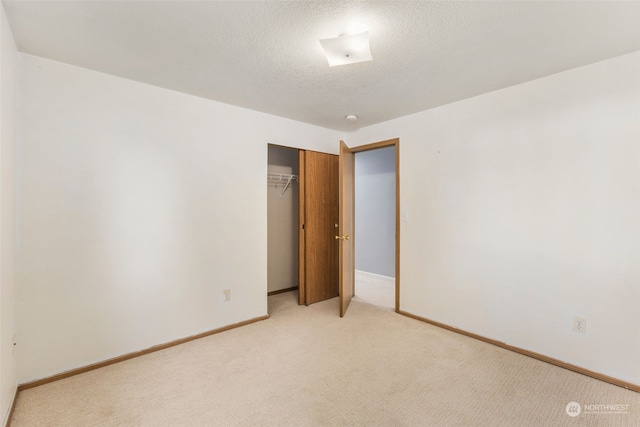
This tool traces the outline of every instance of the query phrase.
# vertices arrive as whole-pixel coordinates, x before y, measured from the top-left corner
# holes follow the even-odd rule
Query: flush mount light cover
[[[369,43],[369,31],[351,35],[342,35],[336,38],[325,39],[319,40],[324,51],[330,66],[334,66],[358,63],[372,60]]]
[[[359,116],[352,114],[350,114],[345,116],[345,119],[349,121],[357,121],[358,117]]]

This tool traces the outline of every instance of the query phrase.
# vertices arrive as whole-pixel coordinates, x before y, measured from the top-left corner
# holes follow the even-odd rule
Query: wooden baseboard
[[[441,328],[470,337],[529,357],[581,374],[630,390],[640,393],[640,385],[635,384],[599,373],[568,363],[559,360],[554,358],[507,344],[503,342],[484,337],[479,335],[456,328],[419,316],[407,312],[402,310],[395,311],[400,314]]]
[[[17,390],[20,391],[39,386],[80,374],[148,354],[212,335],[216,334],[260,321],[268,319],[269,315],[259,317],[229,325],[184,338],[151,347],[147,349],[130,353],[103,361],[68,371],[38,380],[25,383],[19,385]]]
[[[297,286],[293,287],[278,290],[269,292],[268,293],[267,295],[270,296],[282,293],[298,290],[300,288]]]
[[[5,427],[9,427],[11,424],[11,420],[12,420],[15,409],[16,403],[18,396],[18,387],[14,392],[10,406],[5,420],[4,421],[4,425]]]

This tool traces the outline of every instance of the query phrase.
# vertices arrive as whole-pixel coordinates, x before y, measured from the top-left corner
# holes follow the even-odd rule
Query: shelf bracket
[[[280,197],[282,197],[290,184],[294,176],[292,175],[290,175],[287,182],[282,191],[280,195]]]

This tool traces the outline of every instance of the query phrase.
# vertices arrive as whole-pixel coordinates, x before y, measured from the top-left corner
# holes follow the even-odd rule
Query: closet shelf
[[[292,181],[299,182],[299,178],[298,175],[291,174],[273,173],[268,173],[267,178],[268,184],[275,184],[276,186],[281,183],[285,185],[280,195],[282,197]]]

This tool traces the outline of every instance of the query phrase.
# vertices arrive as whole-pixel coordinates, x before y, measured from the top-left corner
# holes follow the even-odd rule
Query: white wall
[[[268,211],[268,288],[269,292],[295,287],[299,285],[298,266],[298,224],[299,202],[299,184],[294,179],[283,194],[284,182],[275,185],[272,183],[268,185],[267,201]],[[299,167],[298,150],[274,146],[270,146],[268,150],[268,172],[299,175]]]
[[[267,314],[267,143],[337,153],[340,133],[143,84],[27,55],[19,54],[18,151],[18,207],[19,211],[17,269],[20,352],[19,382],[36,379],[123,354]],[[231,302],[222,303],[222,289],[231,288]]]
[[[339,133],[26,55],[19,55],[17,287],[20,382],[31,380],[210,329],[266,314],[267,264],[266,184],[267,142],[336,153]],[[400,137],[401,204],[410,221],[401,224],[401,309],[640,385],[640,162],[640,53],[634,53],[385,123],[346,136],[351,146]],[[11,201],[4,174],[10,170],[10,112],[5,109],[11,86],[7,86],[6,31],[2,32],[2,224]],[[12,307],[2,269],[2,348],[6,349],[5,320]],[[588,319],[586,336],[570,332],[574,314]],[[232,288],[232,302],[221,303],[221,291]],[[2,404],[9,387],[2,376]],[[1,364],[13,370],[3,350]]]
[[[0,4],[0,410],[2,420],[6,419],[17,385],[17,367],[13,343],[13,337],[16,330],[15,297],[15,275],[14,271],[16,239],[15,227],[16,221],[15,184],[15,140],[16,77],[17,57],[16,46],[5,13],[4,6]]]
[[[395,277],[395,210],[396,206],[395,189],[395,146],[355,153],[355,266],[356,270],[362,271],[393,278]]]
[[[640,164],[640,51],[367,128],[346,137],[351,146],[400,137],[400,162],[401,208],[407,212],[410,221],[401,223],[401,282],[400,305],[402,310],[640,385]],[[584,336],[571,331],[574,314],[587,319],[587,332]]]

